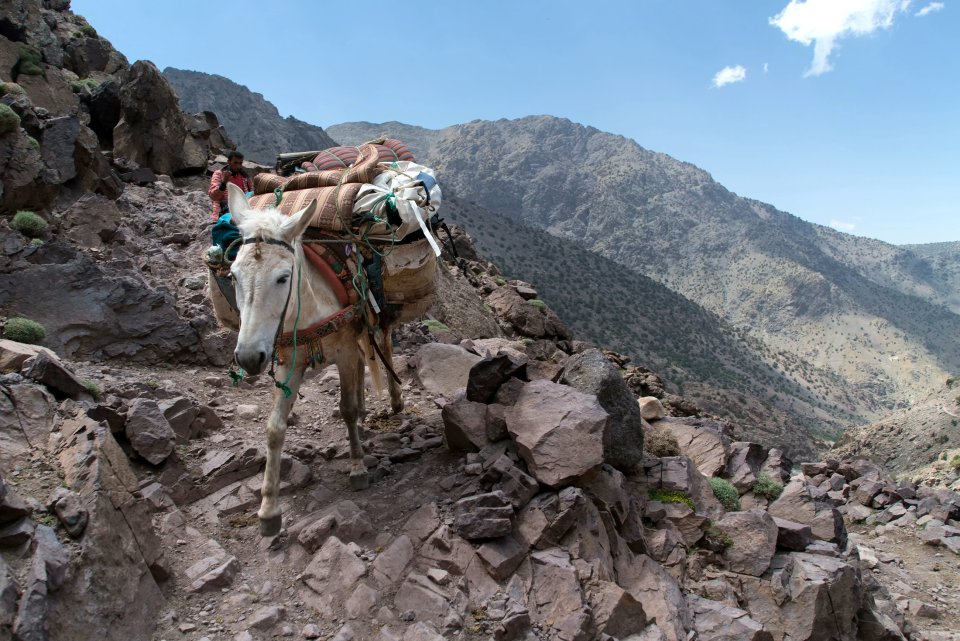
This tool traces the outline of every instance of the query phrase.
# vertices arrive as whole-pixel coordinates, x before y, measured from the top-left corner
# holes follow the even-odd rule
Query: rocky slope
[[[955,378],[950,378],[940,389],[917,401],[912,407],[897,411],[874,423],[857,427],[846,432],[833,450],[836,456],[843,456],[868,454],[893,472],[918,479],[941,477],[949,481],[960,468],[960,459],[953,460],[960,449],[960,389]]]
[[[222,76],[182,70],[170,67],[163,70],[163,74],[177,92],[182,109],[193,112],[214,111],[234,140],[242,141],[240,150],[250,159],[270,166],[274,165],[277,154],[282,152],[320,150],[335,146],[335,142],[320,128],[290,116],[282,119],[275,106],[258,93],[254,93]]]

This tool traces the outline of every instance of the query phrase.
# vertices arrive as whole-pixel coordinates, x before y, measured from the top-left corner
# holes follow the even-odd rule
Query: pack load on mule
[[[209,295],[219,322],[238,331],[234,360],[245,372],[255,375],[267,369],[275,384],[274,405],[267,423],[267,453],[259,516],[261,534],[271,536],[280,532],[281,508],[278,499],[280,459],[288,417],[308,367],[336,365],[340,383],[340,417],[346,425],[350,446],[349,478],[351,487],[362,490],[370,484],[360,439],[364,410],[364,371],[369,368],[375,388],[381,389],[381,364],[391,375],[386,379],[392,413],[401,412],[403,403],[399,380],[392,368],[391,327],[423,316],[431,304],[436,291],[439,249],[433,233],[442,196],[432,171],[402,156],[383,139],[354,148],[352,162],[332,150],[322,153],[283,155],[283,172],[255,176],[254,194],[248,197],[234,183],[226,186],[231,221],[219,220],[220,232],[236,230],[232,240],[221,233],[204,258],[209,268]],[[342,166],[333,168],[323,165],[333,158]]]
[[[431,297],[435,289],[434,279],[435,259],[441,253],[433,232],[440,221],[437,212],[441,203],[441,192],[432,169],[418,164],[404,143],[396,139],[381,138],[356,147],[341,146],[319,151],[284,153],[277,156],[276,173],[256,174],[249,204],[256,209],[273,206],[288,216],[316,199],[318,206],[305,238],[307,258],[330,278],[336,278],[344,284],[348,299],[343,301],[344,306],[362,296],[368,300],[375,313],[395,313],[399,304],[408,307]],[[235,312],[237,307],[228,269],[239,247],[239,231],[226,214],[212,229],[213,244],[204,258],[221,292]],[[425,305],[415,315],[425,313]]]

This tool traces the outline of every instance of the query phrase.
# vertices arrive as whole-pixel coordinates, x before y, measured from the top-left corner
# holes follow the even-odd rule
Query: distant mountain
[[[960,321],[957,289],[936,262],[949,263],[949,250],[933,254],[856,237],[802,221],[767,204],[736,196],[695,166],[646,149],[631,140],[547,115],[513,120],[475,121],[437,131],[404,129],[407,143],[422,149],[422,160],[436,169],[447,192],[547,230],[662,283],[713,312],[776,351],[792,355],[779,364],[790,373],[807,367],[838,375],[850,397],[849,412],[875,417],[927,394],[951,371],[960,371]],[[387,130],[388,124],[350,123],[328,127],[331,134],[346,145]],[[830,392],[821,385],[813,389],[827,397]]]
[[[292,117],[282,118],[274,105],[266,100],[261,94],[252,92],[247,88],[221,76],[167,67],[162,73],[179,95],[181,108],[189,112],[213,111],[246,158],[268,165],[275,163],[277,153],[292,151],[304,151],[324,149],[337,144],[320,128]]]

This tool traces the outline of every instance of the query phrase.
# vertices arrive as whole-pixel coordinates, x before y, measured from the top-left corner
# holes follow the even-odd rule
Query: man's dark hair
[[[238,158],[243,161],[244,156],[240,151],[232,150],[227,154],[227,158],[228,162],[234,158]]]

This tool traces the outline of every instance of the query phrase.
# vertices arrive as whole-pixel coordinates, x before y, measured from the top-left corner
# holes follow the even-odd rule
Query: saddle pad
[[[283,192],[279,205],[276,204],[276,197],[272,192],[253,196],[248,201],[253,208],[260,209],[276,206],[284,215],[290,215],[308,206],[312,199],[318,199],[318,207],[310,226],[329,231],[344,231],[351,227],[353,204],[363,183],[349,183],[338,186],[303,189]]]
[[[359,152],[357,147],[342,146],[330,148],[319,153],[310,164],[318,171],[344,168],[352,165],[356,162]],[[371,145],[377,149],[378,162],[414,161],[413,155],[404,143],[395,139],[386,139],[382,143]]]

